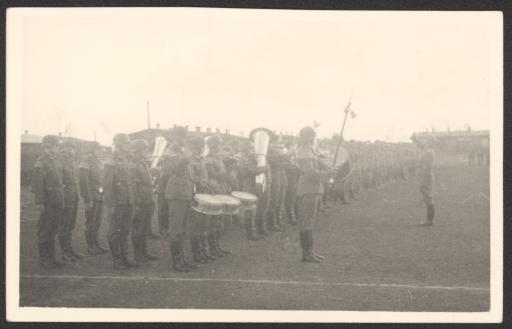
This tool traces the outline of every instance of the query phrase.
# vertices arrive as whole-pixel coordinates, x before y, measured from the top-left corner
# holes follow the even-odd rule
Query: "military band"
[[[58,237],[63,263],[78,262],[83,256],[73,249],[73,232],[75,228],[80,198],[83,202],[85,213],[85,239],[89,255],[105,254],[110,249],[114,270],[124,270],[163,258],[155,255],[149,250],[147,238],[151,235],[151,219],[156,215],[160,237],[169,241],[172,267],[177,272],[189,272],[218,259],[232,254],[222,243],[226,228],[239,221],[248,241],[258,241],[270,235],[297,227],[302,251],[301,262],[320,263],[326,259],[314,250],[315,219],[319,211],[326,208],[330,200],[344,204],[357,200],[362,191],[379,188],[390,181],[407,180],[419,166],[421,173],[420,190],[427,208],[427,217],[420,225],[431,226],[434,218],[433,173],[434,154],[430,141],[416,142],[422,153],[419,163],[417,153],[408,146],[392,147],[385,143],[373,143],[343,142],[345,159],[333,166],[329,165],[334,153],[330,145],[317,145],[315,130],[311,127],[301,128],[297,139],[291,138],[284,140],[266,128],[255,128],[248,139],[238,143],[226,144],[218,134],[207,137],[189,136],[185,127],[174,127],[160,142],[159,149],[161,154],[151,156],[150,147],[145,140],[131,140],[127,134],[116,134],[113,138],[114,150],[100,162],[101,146],[95,142],[75,142],[50,135],[43,138],[43,152],[35,164],[32,181],[32,189],[39,212],[38,242],[41,265],[46,268],[54,268],[63,265],[55,258],[54,238]],[[98,235],[104,214],[108,224],[108,249],[102,246]],[[189,258],[185,251],[189,243],[192,254]],[[133,260],[129,256],[128,249],[133,249]]]

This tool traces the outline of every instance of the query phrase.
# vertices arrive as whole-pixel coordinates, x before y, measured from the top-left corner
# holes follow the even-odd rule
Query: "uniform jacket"
[[[132,164],[125,154],[119,151],[115,150],[109,158],[107,158],[104,164],[103,175],[104,202],[107,207],[111,207],[119,205],[128,205],[134,203],[134,194],[132,170]]]
[[[194,184],[195,188],[195,193],[206,194],[212,193],[208,183],[208,174],[204,165],[203,158],[199,155],[194,155],[190,157],[191,174],[191,178]]]
[[[214,193],[219,194],[230,194],[230,188],[228,183],[229,177],[223,160],[220,155],[209,154],[205,159],[204,163],[207,173],[208,173],[209,183],[212,187]]]
[[[433,169],[434,159],[435,155],[433,149],[427,149],[422,153],[420,161],[421,169],[421,184],[422,189],[433,190],[434,178]]]
[[[142,159],[135,159],[132,166],[134,183],[134,202],[137,204],[153,204],[153,189],[151,177],[148,164]]]
[[[165,170],[168,176],[165,191],[165,198],[169,200],[181,200],[188,201],[192,200],[194,193],[194,183],[192,180],[192,175],[189,157],[185,153],[181,148],[176,147],[168,151],[167,155],[166,167],[162,169]]]
[[[97,158],[93,157],[89,157],[81,161],[79,165],[79,177],[80,195],[84,202],[87,203],[94,201],[101,201],[103,198],[103,190],[101,180],[101,166],[100,162]]]
[[[315,151],[309,146],[301,146],[298,151],[297,156],[297,164],[301,171],[301,175],[298,182],[297,193],[300,196],[306,194],[324,194],[324,183],[328,181],[330,172],[324,166],[324,169],[318,159],[318,157]]]
[[[35,163],[33,172],[32,183],[32,191],[34,194],[36,203],[42,205],[55,207],[60,209],[64,208],[64,189],[62,177],[62,163],[57,158],[45,153],[39,157]]]
[[[64,194],[65,206],[76,206],[79,201],[79,194],[77,170],[75,162],[70,158],[62,155],[61,160],[63,170],[62,171],[63,184]]]

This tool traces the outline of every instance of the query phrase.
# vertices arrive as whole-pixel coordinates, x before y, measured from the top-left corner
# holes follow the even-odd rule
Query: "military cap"
[[[316,137],[316,133],[312,127],[307,126],[307,127],[302,128],[299,133],[299,139],[303,140],[312,140]]]
[[[190,148],[197,149],[203,148],[205,146],[205,142],[203,138],[199,136],[193,136],[187,140],[187,144],[188,144]]]
[[[113,136],[113,143],[115,146],[119,146],[130,143],[130,139],[128,135],[124,133],[119,133]]]
[[[59,137],[58,137],[54,135],[47,135],[43,137],[42,142],[44,144],[48,145],[55,146],[59,145],[60,141]]]
[[[213,135],[208,138],[206,144],[207,142],[208,147],[211,147],[220,146],[222,143],[223,142],[221,137],[218,135]]]
[[[136,151],[141,152],[147,149],[148,147],[148,145],[146,141],[142,139],[136,139],[131,142],[131,147]]]

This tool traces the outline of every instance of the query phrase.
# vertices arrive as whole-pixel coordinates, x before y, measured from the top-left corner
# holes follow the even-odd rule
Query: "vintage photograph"
[[[501,321],[502,304],[502,46],[502,17],[500,12],[369,12],[191,8],[69,9],[20,8],[7,10],[7,178],[8,184],[7,263],[8,318],[45,321],[155,321],[160,318],[137,316],[146,310],[174,310],[159,314],[172,321],[247,321],[251,322],[282,321],[444,321]],[[315,311],[338,311],[315,320]]]

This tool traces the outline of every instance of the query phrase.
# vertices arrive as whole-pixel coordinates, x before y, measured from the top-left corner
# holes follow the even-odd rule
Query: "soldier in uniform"
[[[128,236],[132,225],[133,217],[134,194],[132,164],[129,157],[130,157],[131,148],[129,136],[120,132],[113,137],[114,150],[109,158],[107,158],[104,165],[103,174],[104,201],[109,219],[108,239],[113,261],[114,269],[126,269],[130,267],[139,267],[138,263],[128,259]]]
[[[207,215],[195,211],[191,211],[190,219],[191,225],[190,239],[194,262],[199,263],[205,263],[216,259],[210,252],[208,246],[208,231],[207,231],[210,220]],[[208,176],[203,161],[202,156],[205,146],[204,138],[197,136],[190,138],[187,142],[187,150],[190,151],[190,156],[191,178],[194,184],[194,194],[207,194],[211,191],[208,185]]]
[[[209,182],[212,188],[214,194],[222,194],[226,195],[231,193],[229,183],[230,178],[220,152],[222,143],[221,136],[215,135],[207,139],[207,144],[209,151],[205,159],[204,164],[207,171]],[[228,215],[222,215],[216,222],[216,227],[214,232],[210,233],[208,240],[209,241],[210,249],[216,257],[220,257],[231,254],[231,251],[221,247],[220,244],[220,237],[224,227],[224,224],[230,216]]]
[[[96,142],[84,142],[82,145],[82,158],[79,165],[79,177],[80,195],[85,205],[85,215],[86,219],[85,228],[85,236],[88,247],[88,253],[92,255],[105,254],[108,250],[100,245],[98,241],[98,233],[101,225],[103,209],[103,189],[101,181],[101,164],[97,153],[101,145]]]
[[[32,180],[32,190],[39,213],[38,232],[38,246],[41,266],[45,268],[54,268],[62,265],[55,258],[55,239],[59,225],[59,221],[65,206],[62,176],[62,164],[58,158],[59,144],[59,140],[58,136],[48,135],[43,137],[42,143],[43,151],[42,155],[35,162]]]
[[[184,248],[184,244],[186,236],[187,221],[189,216],[191,203],[193,198],[194,188],[194,184],[191,177],[191,171],[190,160],[185,152],[184,143],[187,133],[186,129],[182,127],[176,127],[170,130],[170,136],[172,140],[172,145],[166,150],[165,155],[166,160],[164,169],[168,175],[168,180],[166,184],[165,197],[168,205],[170,229],[170,248],[174,270],[180,272],[188,272],[197,268],[196,264],[187,262],[185,258]]]
[[[163,237],[167,236],[169,233],[169,210],[168,203],[165,198],[166,185],[169,179],[168,172],[164,169],[169,167],[167,163],[169,157],[164,153],[160,160],[159,170],[156,170],[157,179],[156,184],[156,191],[158,219],[159,234]],[[171,143],[171,142],[168,137],[168,142]]]
[[[157,257],[148,252],[147,242],[147,238],[151,229],[151,219],[154,207],[153,194],[153,188],[148,164],[146,162],[146,154],[148,150],[148,146],[146,140],[138,139],[132,142],[133,158],[133,172],[135,197],[134,200],[134,214],[131,239],[133,247],[135,261],[139,263],[145,263],[148,261],[157,260]]]
[[[426,220],[422,221],[420,225],[423,226],[432,226],[435,215],[434,200],[433,193],[434,195],[434,176],[433,169],[435,154],[432,145],[435,137],[431,136],[424,140],[414,140],[422,152],[420,160],[421,179],[420,184],[420,191],[422,194],[423,199],[426,205]]]
[[[287,184],[284,202],[285,211],[289,224],[293,225],[297,225],[297,209],[296,205],[297,193],[297,185],[300,174],[300,171],[296,164],[296,149],[295,145],[292,140],[285,144],[287,151],[287,165],[285,169],[287,178]]]
[[[269,185],[270,189],[270,203],[267,220],[268,229],[273,232],[283,232],[283,227],[280,222],[282,207],[281,209],[282,201],[282,193],[285,188],[286,181],[285,164],[285,155],[280,152],[281,150],[280,145],[276,142],[271,142],[267,157],[272,179]]]
[[[257,163],[254,152],[254,148],[250,141],[242,143],[241,148],[242,154],[238,166],[240,182],[240,189],[241,191],[257,195],[257,191],[255,179],[259,174],[267,173],[269,170],[269,166],[257,166]],[[248,240],[260,240],[263,236],[256,235],[255,228],[256,211],[252,210],[248,210],[244,213],[240,215],[245,224],[245,227]]]
[[[298,198],[299,210],[300,240],[303,253],[302,262],[317,263],[324,261],[324,257],[319,255],[314,252],[313,230],[314,218],[320,197],[323,193],[323,182],[328,181],[331,175],[331,171],[321,165],[323,164],[318,160],[318,156],[313,149],[313,146],[316,134],[313,128],[309,127],[305,127],[300,130],[299,137],[299,148],[297,156],[297,162],[301,172],[298,184],[298,190],[297,194]]]
[[[58,232],[59,241],[62,252],[62,259],[66,262],[73,262],[78,259],[83,258],[84,256],[74,251],[72,245],[72,233],[76,225],[78,207],[79,199],[78,182],[76,162],[76,157],[77,145],[72,139],[64,139],[60,145],[60,152],[59,157],[62,164],[62,176],[64,196],[64,206]]]

